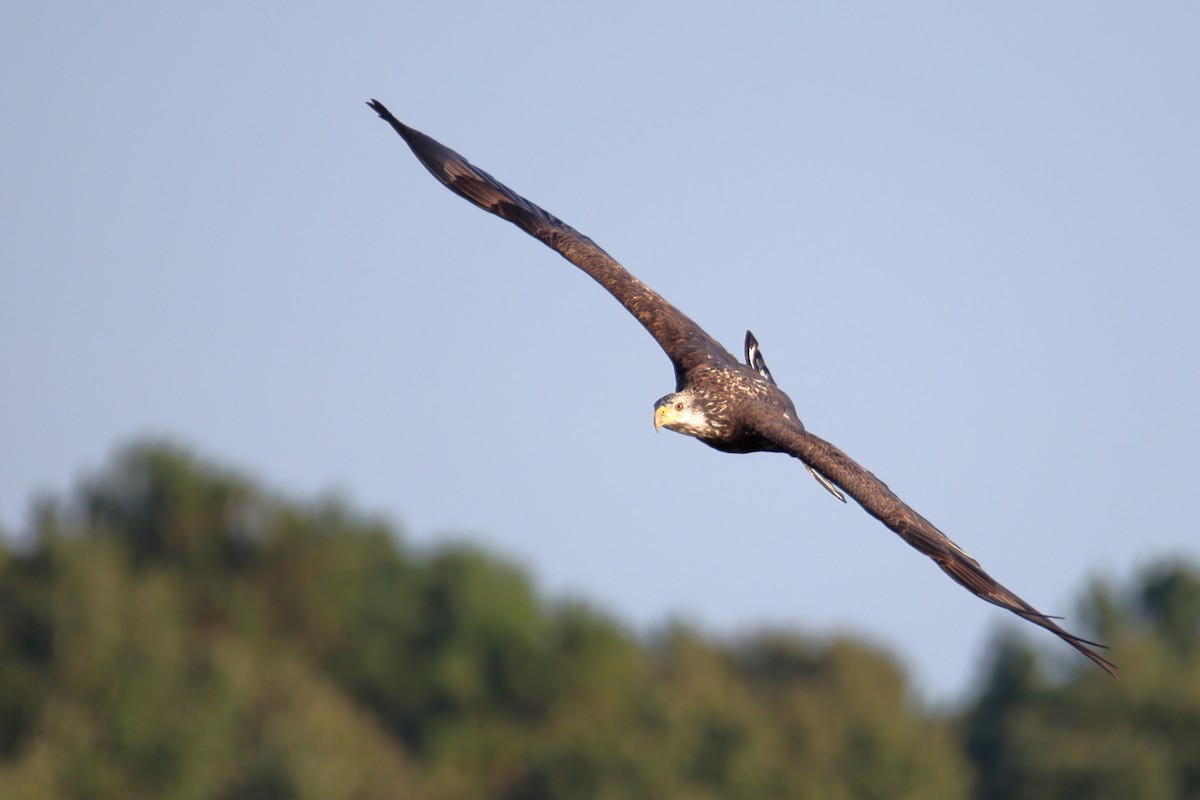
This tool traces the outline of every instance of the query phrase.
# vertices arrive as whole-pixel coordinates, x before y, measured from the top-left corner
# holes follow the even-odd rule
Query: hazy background
[[[978,558],[992,574],[1045,611],[1067,614],[1089,576],[1121,576],[1156,556],[1200,553],[1191,512],[1198,476],[1200,197],[1200,7],[1182,2],[1135,8],[1089,3],[965,9],[953,3],[898,7],[607,3],[593,10],[558,4],[376,4],[335,11],[210,3],[197,7],[9,8],[0,35],[0,375],[0,526],[16,534],[36,493],[64,488],[134,436],[165,435],[264,476],[288,492],[337,491],[401,524],[417,543],[470,537],[523,562],[551,593],[586,595],[643,629],[678,615],[720,633],[776,622],[814,633],[847,627],[897,651],[930,698],[956,698],[1004,613],[972,598],[854,505],[837,504],[794,462],[779,456],[730,457],[651,427],[652,400],[674,388],[670,366],[649,336],[600,289],[546,248],[441,189],[362,102],[372,97],[589,235],[733,350],[749,326],[809,427],[851,454]]]

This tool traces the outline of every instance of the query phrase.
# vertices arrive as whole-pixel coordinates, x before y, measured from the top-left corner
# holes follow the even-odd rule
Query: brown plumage
[[[690,319],[622,267],[590,239],[511,190],[449,148],[397,120],[380,102],[373,100],[367,104],[395,129],[430,173],[452,191],[489,212],[511,222],[555,250],[606,288],[652,335],[675,366],[676,390],[655,403],[655,425],[696,437],[709,446],[728,453],[783,452],[800,459],[823,486],[844,502],[838,487],[915,549],[933,559],[944,572],[975,595],[1049,630],[1116,677],[1118,668],[1091,648],[1102,646],[1071,634],[989,576],[972,557],[890,491],[886,485],[836,447],[805,430],[789,397],[775,385],[754,337],[747,331],[744,365]]]

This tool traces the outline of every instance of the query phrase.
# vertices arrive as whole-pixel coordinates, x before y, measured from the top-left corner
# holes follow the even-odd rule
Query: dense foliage
[[[904,676],[888,656],[849,638],[815,642],[786,633],[762,633],[734,642],[717,642],[675,626],[646,642],[586,605],[547,603],[518,569],[467,547],[415,553],[390,528],[331,501],[303,504],[271,496],[247,480],[169,447],[146,444],[129,450],[67,498],[41,503],[21,540],[0,539],[0,800],[54,798],[757,798],[1200,798],[1200,573],[1179,564],[1152,566],[1127,592],[1095,584],[1083,604],[1101,638],[1112,643],[1125,680],[1119,684],[1086,664],[1051,681],[1028,646],[1005,639],[971,706],[953,713],[924,710],[914,702]]]

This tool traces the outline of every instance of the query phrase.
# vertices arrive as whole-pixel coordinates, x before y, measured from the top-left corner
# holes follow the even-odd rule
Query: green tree
[[[1118,592],[1100,583],[1089,590],[1085,615],[1095,621],[1122,667],[1122,683],[1116,684],[1094,670],[1078,669],[1056,683],[1044,677],[1034,652],[1010,641],[1000,647],[983,689],[965,717],[966,743],[978,774],[979,796],[987,800],[1010,798],[1200,798],[1200,647],[1200,571],[1180,561],[1152,565],[1126,590]]]
[[[331,497],[303,503],[271,494],[236,472],[207,464],[184,450],[153,443],[131,447],[68,496],[36,504],[32,527],[19,539],[0,540],[0,800],[54,798],[477,798],[861,798],[1200,798],[1200,572],[1178,561],[1152,565],[1127,589],[1097,582],[1086,592],[1084,612],[1124,669],[1121,684],[1085,666],[1048,675],[1040,655],[1017,638],[1004,637],[972,703],[959,714],[934,714],[914,702],[907,678],[888,655],[851,638],[816,639],[774,630],[723,642],[679,624],[642,638],[583,602],[547,602],[520,568],[466,545],[414,552],[392,527]]]

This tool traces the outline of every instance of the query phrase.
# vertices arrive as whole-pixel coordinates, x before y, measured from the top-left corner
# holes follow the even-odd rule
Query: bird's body
[[[747,332],[744,365],[681,312],[622,267],[590,239],[516,193],[435,140],[398,121],[378,100],[368,104],[395,129],[430,173],[452,191],[485,210],[511,222],[555,250],[603,286],[650,332],[674,365],[676,390],[655,402],[655,425],[689,435],[720,451],[732,453],[769,452],[786,453],[802,461],[817,480],[837,498],[846,501],[842,491],[917,550],[933,559],[950,577],[976,595],[1054,633],[1115,677],[1117,668],[1091,648],[1103,646],[1074,636],[989,576],[971,556],[896,496],[885,484],[836,447],[805,430],[792,401],[775,383],[753,335]]]
[[[746,453],[762,451],[780,451],[776,445],[760,437],[755,428],[744,423],[746,419],[760,412],[778,414],[798,422],[793,402],[783,391],[768,382],[748,367],[702,364],[685,373],[682,387],[676,392],[663,398],[656,405],[668,419],[661,426],[692,436],[719,451],[731,453]],[[682,414],[688,407],[698,412],[689,416]],[[685,403],[685,408],[675,409],[671,403]]]

